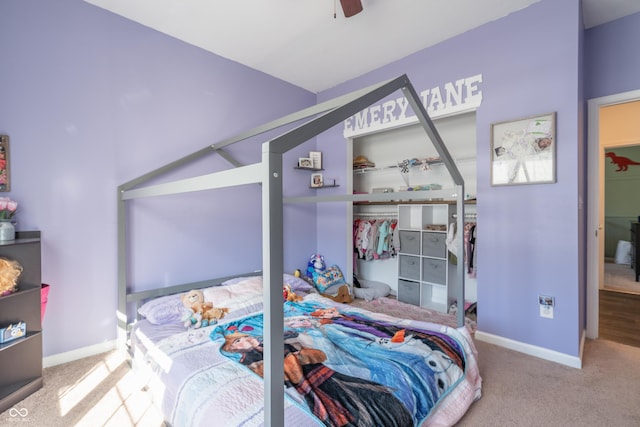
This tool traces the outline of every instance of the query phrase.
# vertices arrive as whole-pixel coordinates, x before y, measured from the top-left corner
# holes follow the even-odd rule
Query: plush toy
[[[323,272],[326,268],[326,264],[323,256],[319,254],[312,254],[309,259],[306,272],[306,276],[309,278],[313,278],[314,272],[319,273]]]
[[[23,268],[17,261],[0,258],[0,296],[8,295],[16,291],[18,279],[22,272]]]
[[[295,302],[302,301],[303,299],[304,298],[298,295],[294,292],[289,284],[284,284],[283,289],[283,298],[286,303],[286,301]]]
[[[354,300],[347,285],[343,285],[338,288],[338,291],[336,295],[332,295],[324,293],[321,293],[321,295],[334,301],[341,303],[350,303]]]
[[[229,312],[229,308],[220,308],[214,307],[212,303],[204,301],[204,293],[200,290],[192,290],[181,296],[182,302],[186,309],[185,314],[182,319],[185,327],[189,327],[198,328],[216,324],[221,319]]]

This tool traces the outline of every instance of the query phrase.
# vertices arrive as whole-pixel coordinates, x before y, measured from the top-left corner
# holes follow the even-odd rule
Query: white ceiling
[[[540,0],[362,0],[363,12],[346,19],[337,0],[86,0],[90,3],[209,51],[317,93],[442,41],[529,6]],[[640,0],[583,0],[585,28],[589,28],[640,11]]]

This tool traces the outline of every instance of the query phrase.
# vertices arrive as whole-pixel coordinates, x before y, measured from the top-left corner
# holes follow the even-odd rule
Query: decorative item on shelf
[[[312,151],[309,153],[309,157],[312,161],[312,167],[315,169],[322,169],[322,152],[318,151]]]
[[[18,261],[0,257],[0,296],[8,295],[17,291],[17,287],[18,279],[24,269]]]
[[[405,159],[399,164],[401,176],[407,187],[410,187],[410,168],[413,159]]]
[[[362,169],[371,168],[375,167],[375,163],[370,161],[369,160],[366,156],[361,155],[356,157],[353,161],[353,169]]]
[[[15,324],[11,324],[6,327],[0,329],[0,343],[5,343],[16,339],[22,337],[26,335],[26,322],[19,322]]]
[[[299,158],[298,163],[298,167],[301,168],[313,169],[314,168],[313,164],[313,160],[310,158]]]
[[[15,240],[15,227],[11,220],[15,214],[17,209],[18,204],[14,201],[7,197],[0,197],[0,241],[8,241]]]
[[[324,186],[323,185],[323,175],[320,173],[315,173],[311,175],[311,187],[315,188]]]

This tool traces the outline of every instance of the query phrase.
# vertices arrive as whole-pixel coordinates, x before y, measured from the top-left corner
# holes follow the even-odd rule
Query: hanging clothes
[[[372,260],[385,259],[396,256],[395,244],[397,227],[397,219],[384,217],[385,218],[356,218],[353,225],[354,235],[354,253],[357,259],[366,260]]]

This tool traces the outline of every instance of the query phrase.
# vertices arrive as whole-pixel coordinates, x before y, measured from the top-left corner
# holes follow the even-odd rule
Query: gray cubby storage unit
[[[453,267],[448,258],[448,253],[446,243],[447,227],[455,210],[455,205],[445,204],[422,204],[398,205],[398,227],[400,243],[400,248],[398,254],[398,300],[443,312],[447,312],[448,307],[455,299],[452,286],[454,278]]]
[[[5,343],[0,344],[0,412],[7,410],[32,393],[41,388],[43,384],[42,373],[41,285],[41,248],[39,231],[29,231],[25,232],[16,232],[16,240],[0,242],[0,257],[18,261],[23,268],[18,284],[18,291],[0,298],[0,327],[4,327],[21,321],[26,323],[27,332],[25,336]]]

